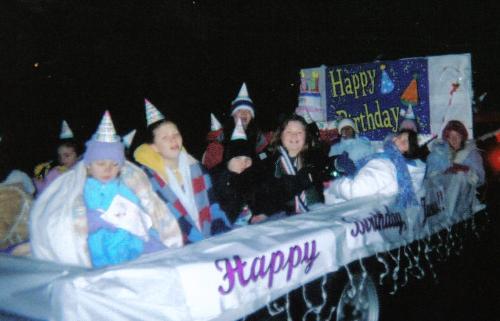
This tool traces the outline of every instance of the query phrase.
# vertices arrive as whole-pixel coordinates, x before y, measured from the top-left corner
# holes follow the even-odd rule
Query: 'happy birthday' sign
[[[416,116],[420,133],[430,133],[429,112],[429,96],[427,62],[426,58],[413,58],[409,59],[328,67],[325,74],[326,82],[325,88],[327,120],[334,120],[340,118],[352,118],[358,130],[365,136],[373,140],[382,140],[386,135],[397,131],[401,120],[400,111],[405,110],[411,105]]]

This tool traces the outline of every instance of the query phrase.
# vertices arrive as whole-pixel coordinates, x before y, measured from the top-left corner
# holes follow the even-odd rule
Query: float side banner
[[[410,58],[400,60],[375,62],[369,63],[335,66],[326,68],[326,102],[327,120],[333,120],[348,117],[353,119],[358,130],[362,135],[372,140],[382,140],[390,133],[396,133],[404,115],[412,107],[420,133],[425,134],[430,133],[429,108],[429,89],[427,58]]]
[[[298,101],[298,105],[295,112],[299,115],[305,118],[308,123],[315,122],[325,122],[326,120],[325,74],[326,66],[320,66],[320,67],[301,69],[300,74],[300,88]]]

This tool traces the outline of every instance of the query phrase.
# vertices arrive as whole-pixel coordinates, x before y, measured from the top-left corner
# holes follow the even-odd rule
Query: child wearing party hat
[[[251,145],[248,141],[241,120],[238,120],[230,141],[225,144],[224,149],[224,159],[220,167],[219,165],[213,174],[214,182],[214,190],[221,207],[225,212],[232,223],[236,226],[242,226],[265,219],[266,215],[253,215],[252,210],[253,206],[254,192],[257,187],[257,179],[256,172],[251,169],[255,152]]]
[[[135,150],[134,155],[136,161],[142,165],[154,189],[177,219],[183,235],[184,243],[189,244],[219,233],[229,230],[231,225],[225,214],[215,200],[210,177],[198,161],[188,154],[183,147],[183,141],[181,133],[175,123],[166,119],[160,111],[150,102],[146,98],[145,107],[147,124],[146,133],[146,141]]]
[[[57,148],[57,162],[50,161],[42,163],[36,166],[34,170],[34,181],[36,189],[38,195],[58,177],[65,172],[73,167],[77,163],[80,151],[79,145],[74,138],[74,135],[66,120],[63,120],[59,137],[59,142]]]
[[[31,215],[31,241],[34,256],[41,259],[82,266],[100,267],[127,262],[144,254],[172,247],[182,246],[182,236],[176,220],[153,190],[146,175],[136,166],[125,160],[124,145],[115,130],[110,114],[106,111],[96,132],[86,144],[86,149],[81,162],[54,182],[39,198],[33,208]]]
[[[109,112],[105,112],[96,134],[86,144],[86,150],[83,157],[83,161],[87,167],[88,177],[85,183],[83,193],[85,204],[87,208],[88,232],[88,245],[93,267],[100,267],[129,261],[145,253],[157,251],[165,248],[158,238],[157,232],[152,229],[152,219],[142,210],[138,196],[125,184],[118,178],[125,161],[124,145],[116,134]]]
[[[271,141],[272,133],[270,132],[265,133],[261,131],[255,119],[255,108],[252,100],[249,95],[247,87],[245,83],[243,83],[237,96],[231,103],[230,115],[231,117],[224,123],[223,130],[223,137],[224,143],[228,142],[235,127],[238,119],[240,119],[248,137],[248,142],[253,145],[257,156],[256,160],[266,159],[267,155],[265,151]],[[223,161],[223,144],[217,141],[209,141],[202,162],[205,167],[210,170],[219,164]]]

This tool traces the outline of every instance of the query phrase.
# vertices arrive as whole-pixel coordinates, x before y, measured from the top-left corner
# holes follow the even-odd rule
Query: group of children
[[[145,141],[133,153],[135,164],[126,159],[124,143],[116,133],[109,112],[105,113],[96,132],[88,142],[81,162],[77,162],[77,148],[69,145],[61,146],[59,152],[61,165],[52,169],[60,177],[39,187],[40,192],[31,214],[31,246],[34,257],[71,264],[100,267],[126,262],[144,254],[168,248],[180,247],[241,226],[306,212],[317,207],[372,194],[397,194],[400,205],[409,206],[416,204],[415,190],[419,185],[414,178],[423,179],[425,171],[411,169],[417,166],[414,159],[418,148],[415,130],[404,129],[385,141],[383,151],[375,152],[368,141],[360,138],[352,121],[343,120],[338,124],[342,138],[330,149],[330,156],[321,147],[310,126],[301,116],[292,115],[284,119],[274,134],[262,133],[255,124],[255,109],[244,84],[238,96],[232,103],[231,120],[225,128],[214,122],[209,137],[210,141],[201,164],[184,149],[182,136],[176,124],[167,118],[149,101],[145,99],[146,121]],[[445,156],[450,165],[442,173],[473,172],[476,183],[481,183],[485,173],[456,157],[460,154],[450,142],[450,154]],[[462,140],[458,147],[463,149],[467,134],[453,126],[444,131],[444,139],[449,142],[454,133],[459,133]],[[342,178],[332,180],[335,168],[344,174]],[[50,171],[44,178],[50,178]]]

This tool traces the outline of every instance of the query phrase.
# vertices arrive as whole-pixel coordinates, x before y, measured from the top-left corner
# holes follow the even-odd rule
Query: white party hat
[[[408,109],[407,109],[405,114],[404,117],[406,119],[415,120],[416,118],[411,105],[409,105]]]
[[[133,130],[124,136],[123,137],[123,144],[124,144],[126,148],[130,148],[131,145],[135,135],[137,131],[135,128],[134,130]]]
[[[222,128],[222,126],[220,122],[217,119],[213,113],[211,113],[211,131],[216,131]]]
[[[244,129],[240,118],[238,118],[235,128],[233,131],[231,138],[231,140],[247,140],[247,137]]]
[[[102,142],[111,143],[120,142],[120,138],[116,133],[109,111],[106,110],[101,121],[97,130],[93,138],[95,141]]]
[[[231,106],[231,115],[234,115],[235,112],[239,110],[244,109],[248,110],[252,115],[252,118],[254,118],[255,114],[253,102],[249,96],[247,88],[246,83],[243,83],[241,87],[237,97],[232,101]]]
[[[66,121],[67,120],[63,120],[59,137],[61,139],[67,139],[74,138],[73,132]]]
[[[147,99],[146,98],[144,99],[145,103],[145,111],[146,115],[147,125],[148,126],[158,121],[165,119],[164,115]]]

